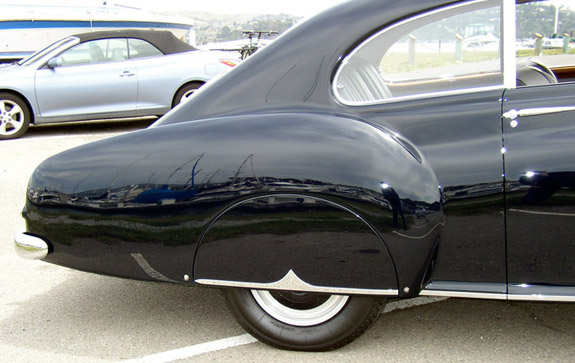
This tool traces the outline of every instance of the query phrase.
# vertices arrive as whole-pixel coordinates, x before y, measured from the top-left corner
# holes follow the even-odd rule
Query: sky
[[[124,3],[133,2],[141,7],[156,11],[163,10],[170,8],[182,10],[198,10],[216,13],[238,14],[243,13],[265,13],[274,14],[283,13],[302,16],[310,15],[344,0],[289,0],[285,1],[271,0],[133,0],[124,0],[115,2],[120,3]]]
[[[276,14],[283,13],[300,16],[308,16],[346,0],[228,0],[0,0],[0,4],[35,5],[43,4],[46,5],[78,5],[82,4],[91,5],[99,5],[106,1],[110,4],[116,4],[132,6],[156,12],[171,11],[206,11],[214,13],[227,14]],[[554,3],[569,7],[575,9],[575,0],[553,0]]]
[[[0,0],[0,4],[29,5],[87,5],[95,6],[100,5],[105,1],[109,4],[127,5],[157,12],[166,11],[204,11],[223,14],[276,14],[283,13],[300,16],[306,16],[311,15],[333,5],[346,0],[289,0],[283,1],[277,0]]]

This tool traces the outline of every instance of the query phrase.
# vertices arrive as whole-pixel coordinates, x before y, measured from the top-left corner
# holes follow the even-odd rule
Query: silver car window
[[[151,44],[143,40],[139,39],[133,39],[128,39],[129,49],[129,55],[130,59],[135,59],[142,58],[160,56],[164,54]]]
[[[121,61],[128,59],[127,42],[125,38],[117,38],[112,39],[103,39],[86,42],[78,45],[68,50],[60,55],[63,66],[73,66]]]

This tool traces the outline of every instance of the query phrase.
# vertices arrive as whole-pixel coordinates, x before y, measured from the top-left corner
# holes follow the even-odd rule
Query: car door
[[[551,294],[543,285],[575,286],[575,200],[575,83],[520,88],[506,92],[503,119],[504,125],[506,198],[509,292],[516,295]]]
[[[501,135],[501,100],[504,90],[504,77],[500,47],[503,1],[484,1],[436,9],[392,25],[369,39],[344,60],[335,77],[333,90],[339,102],[347,106],[347,111],[359,114],[361,118],[372,121],[391,130],[407,140],[428,159],[441,185],[445,216],[436,250],[436,257],[421,293],[452,296],[494,296],[505,299],[506,287],[506,271],[502,148]],[[404,251],[411,259],[404,261],[395,261],[398,270],[423,262],[414,260],[415,250]],[[477,33],[467,25],[484,23]],[[463,35],[474,38],[474,42],[463,43]],[[417,243],[400,248],[417,248]]]
[[[503,106],[503,124],[505,153],[506,209],[508,256],[508,274],[510,299],[534,296],[575,296],[575,200],[575,84],[572,80],[575,75],[575,55],[570,54],[569,38],[565,40],[565,48],[537,47],[538,37],[544,45],[544,38],[554,32],[553,27],[545,27],[545,23],[553,24],[561,14],[555,10],[562,4],[558,2],[533,2],[517,5],[517,32],[518,88],[506,90]],[[529,11],[538,13],[536,21],[528,21]],[[575,24],[564,23],[565,28],[575,28]],[[556,39],[558,44],[564,44],[560,39]],[[543,35],[532,38],[535,33]],[[529,47],[522,44],[536,44]]]
[[[136,72],[128,58],[127,39],[102,39],[83,43],[65,51],[58,57],[61,65],[53,68],[46,66],[36,71],[35,82],[36,96],[42,118],[69,119],[82,119],[103,116],[107,117],[116,113],[125,116],[134,111],[136,107],[138,86]]]

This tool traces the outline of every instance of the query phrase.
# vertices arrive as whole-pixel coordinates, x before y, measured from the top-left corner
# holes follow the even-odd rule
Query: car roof
[[[95,40],[113,38],[131,38],[140,39],[149,42],[165,54],[171,54],[192,51],[197,49],[179,39],[172,33],[168,31],[142,30],[136,30],[128,29],[126,30],[102,31],[76,34],[75,37],[79,38],[81,43]]]
[[[467,0],[347,0],[300,22],[268,45],[260,49],[238,67],[228,72],[207,88],[203,89],[181,107],[179,112],[170,113],[159,120],[157,125],[164,125],[238,113],[239,111],[265,107],[317,107],[334,107],[329,88],[335,70],[345,56],[371,35],[390,25],[419,13],[451,4],[463,3]]]

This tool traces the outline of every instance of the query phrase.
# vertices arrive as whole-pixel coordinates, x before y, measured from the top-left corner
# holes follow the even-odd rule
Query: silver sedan
[[[178,104],[210,79],[236,65],[239,60],[230,53],[199,50],[179,40],[171,32],[159,31],[126,30],[122,31],[94,32],[70,36],[59,41],[21,61],[0,67],[0,140],[21,137],[31,124],[37,124],[114,118],[162,115]]]

